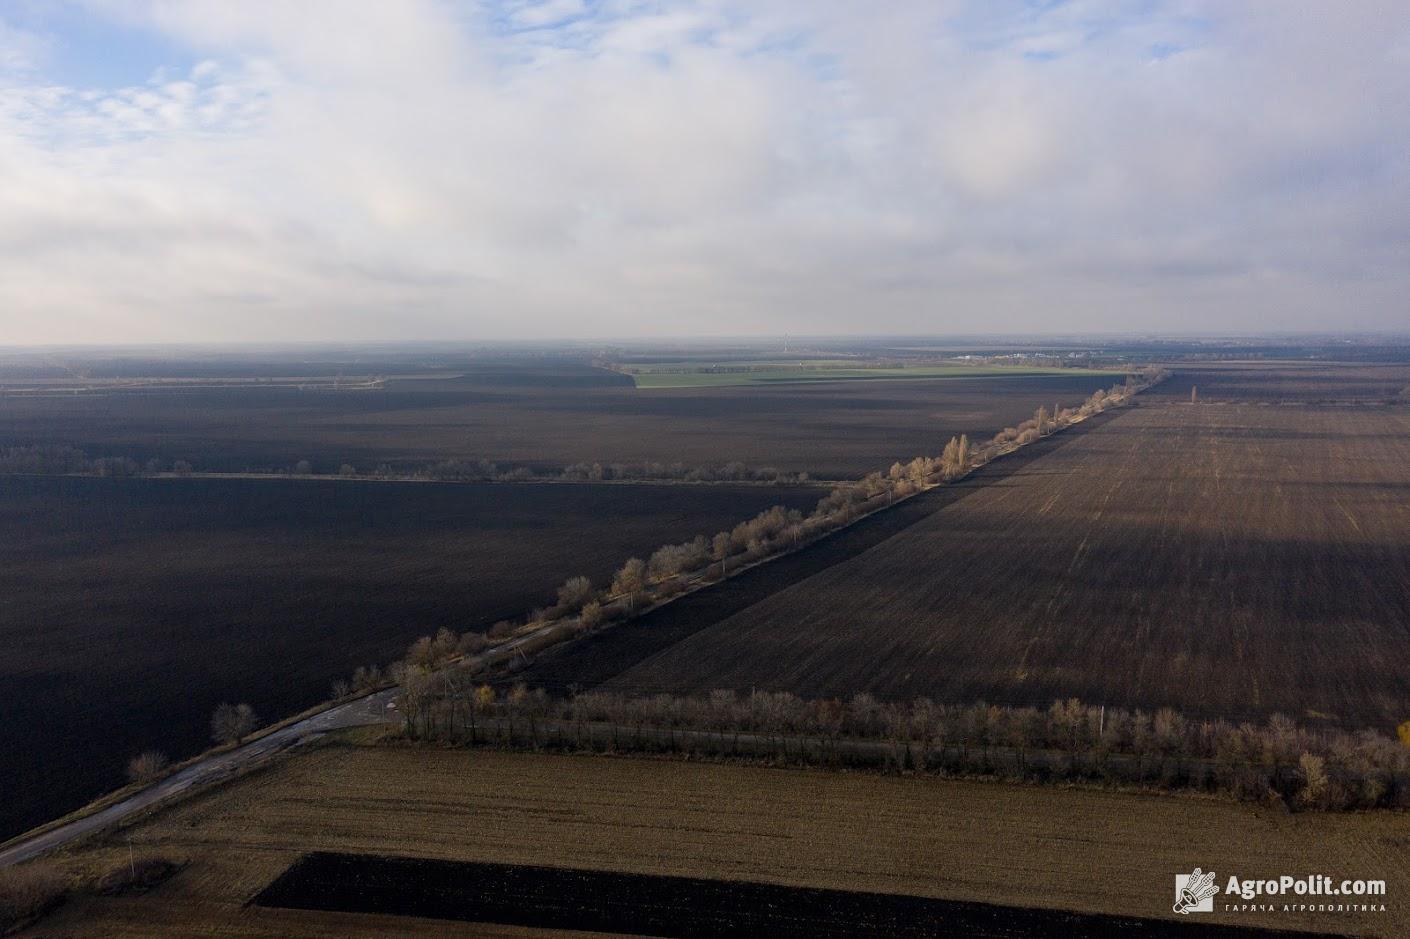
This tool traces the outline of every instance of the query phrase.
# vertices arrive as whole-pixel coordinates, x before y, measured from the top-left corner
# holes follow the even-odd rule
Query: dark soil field
[[[316,852],[302,857],[253,901],[265,907],[375,914],[514,925],[547,930],[573,930],[693,939],[758,936],[849,939],[857,935],[924,938],[957,935],[986,939],[1044,935],[1093,937],[1144,936],[1297,936],[1305,933],[1085,914],[909,896],[697,878],[649,876],[566,868]]]
[[[607,686],[625,690],[689,692],[754,687],[842,698],[864,689],[887,696],[1044,705],[1059,697],[1150,708],[1171,705],[1193,714],[1239,719],[1276,713],[1389,729],[1410,716],[1410,417],[1404,408],[1334,408],[1142,403],[1039,443],[1020,465],[995,463],[949,491],[944,501],[891,536],[794,582],[783,576],[750,605],[708,604],[709,590],[695,597],[697,618],[677,625],[679,641],[664,647],[623,632],[619,649],[588,649],[583,675],[595,681],[620,668]],[[542,666],[555,683],[574,680],[572,649],[566,648]]]
[[[1038,406],[1073,405],[1115,378],[1098,376],[999,376],[969,379],[678,389],[635,389],[626,376],[599,369],[567,366],[553,369],[481,368],[461,378],[389,378],[383,388],[334,391],[327,387],[195,386],[181,388],[108,386],[79,394],[11,394],[0,398],[0,447],[57,444],[77,447],[91,455],[186,461],[200,471],[279,470],[309,459],[316,472],[336,473],[343,462],[367,472],[384,463],[396,468],[413,468],[444,459],[490,460],[507,467],[555,470],[576,462],[681,462],[691,466],[735,462],[828,478],[854,477],[940,448],[954,433],[982,437],[1029,417]]]
[[[1291,361],[1259,361],[1200,364],[1180,364],[1173,378],[1147,393],[1147,398],[1189,401],[1192,388],[1196,389],[1198,399],[1205,401],[1244,401],[1310,403],[1410,403],[1410,366],[1402,363],[1350,363]]]
[[[9,835],[55,816],[120,783],[127,758],[151,747],[178,758],[206,745],[209,713],[220,700],[247,701],[271,721],[327,697],[330,682],[360,665],[388,662],[416,637],[441,627],[476,629],[550,601],[559,582],[581,572],[601,582],[629,555],[734,524],[777,502],[809,510],[819,496],[815,489],[712,486],[394,483],[305,480],[130,480],[75,477],[2,477],[0,483],[0,749],[0,835]]]

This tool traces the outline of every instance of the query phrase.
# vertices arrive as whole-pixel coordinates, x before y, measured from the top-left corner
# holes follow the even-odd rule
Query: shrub
[[[457,652],[461,655],[473,655],[483,650],[488,645],[489,641],[485,633],[468,631],[461,634],[458,641]]]
[[[574,612],[580,609],[592,598],[593,590],[591,582],[586,576],[578,576],[568,579],[557,590],[558,604],[565,612]]]
[[[117,865],[108,871],[95,882],[94,888],[98,893],[111,896],[145,891],[167,879],[178,869],[178,865],[165,858],[143,858]]]
[[[168,758],[162,753],[153,750],[141,753],[130,760],[127,767],[127,776],[130,781],[136,783],[148,783],[163,775],[169,764]]]
[[[210,722],[212,737],[215,742],[225,744],[242,742],[244,738],[254,730],[257,724],[257,717],[250,705],[243,703],[233,706],[228,703],[223,703],[218,706],[213,714]]]

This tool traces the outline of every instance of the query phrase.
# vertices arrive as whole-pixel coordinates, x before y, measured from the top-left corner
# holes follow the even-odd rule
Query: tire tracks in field
[[[1015,670],[1015,678],[1020,684],[1029,677],[1029,659],[1035,649],[1047,636],[1054,612],[1067,595],[1068,588],[1081,565],[1093,531],[1098,528],[1113,496],[1117,494],[1128,477],[1127,468],[1143,451],[1145,427],[1140,427],[1141,432],[1134,435],[1132,442],[1123,455],[1120,468],[1110,474],[1110,481],[1101,501],[1087,522],[1086,529],[1062,577],[1054,579],[1047,603],[1025,645]],[[1039,514],[1047,511],[1063,494],[1061,487]]]

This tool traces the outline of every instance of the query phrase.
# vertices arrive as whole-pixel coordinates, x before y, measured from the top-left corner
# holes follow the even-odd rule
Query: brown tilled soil
[[[651,649],[606,684],[620,690],[698,692],[719,688],[788,690],[808,696],[846,696],[863,689],[890,696],[1045,705],[1058,697],[1127,706],[1174,706],[1196,715],[1257,718],[1274,712],[1391,730],[1410,713],[1410,411],[1402,409],[1143,402],[1102,422],[1060,434],[1042,456],[1005,471],[1001,461],[955,488],[963,494],[871,548],[693,629],[673,646]]]

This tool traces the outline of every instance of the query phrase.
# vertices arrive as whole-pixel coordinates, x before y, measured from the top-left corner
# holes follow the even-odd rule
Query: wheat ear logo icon
[[[1212,898],[1218,889],[1214,884],[1215,872],[1203,873],[1200,868],[1195,868],[1191,875],[1178,875],[1176,879],[1176,897],[1172,911],[1185,916],[1191,912],[1212,912]]]

